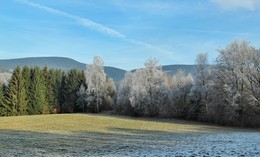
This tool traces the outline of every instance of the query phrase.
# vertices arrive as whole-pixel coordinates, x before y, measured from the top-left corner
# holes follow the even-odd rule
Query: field
[[[62,114],[58,115],[40,115],[34,116],[0,117],[0,156],[260,156],[260,134],[259,130],[253,130],[232,128],[222,127],[199,123],[176,120],[136,118],[120,116],[113,116],[106,114]]]

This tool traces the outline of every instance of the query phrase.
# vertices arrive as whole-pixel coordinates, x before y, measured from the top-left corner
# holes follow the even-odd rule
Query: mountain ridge
[[[0,72],[4,72],[9,71],[9,72],[17,66],[23,67],[23,66],[27,65],[31,67],[37,65],[43,68],[46,64],[49,68],[61,69],[66,71],[74,68],[78,69],[83,70],[85,69],[87,64],[77,61],[71,58],[54,56],[55,57],[28,57],[24,58],[4,59],[0,59]],[[175,65],[166,65],[162,66],[163,71],[168,73],[170,75],[175,75],[179,68],[180,69],[184,70],[185,73],[194,73],[194,65],[177,64]],[[117,82],[121,81],[124,77],[125,72],[128,72],[125,70],[120,68],[109,66],[104,66],[104,70],[105,72],[108,76],[109,77],[113,78],[115,82]],[[135,69],[131,71],[135,71],[137,69]]]

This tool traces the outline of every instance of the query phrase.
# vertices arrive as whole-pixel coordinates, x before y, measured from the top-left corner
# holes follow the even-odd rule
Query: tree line
[[[13,72],[12,77],[8,84],[2,84],[0,92],[0,114],[3,116],[57,113],[92,112],[97,113],[103,110],[112,110],[118,113],[136,116],[154,116],[171,117],[198,121],[202,121],[226,125],[245,126],[260,126],[260,50],[253,47],[246,41],[239,41],[235,40],[229,44],[226,48],[219,50],[219,55],[213,64],[209,64],[207,53],[199,53],[196,59],[195,75],[187,74],[180,69],[173,77],[162,71],[162,67],[157,59],[149,59],[145,62],[144,67],[133,72],[127,72],[124,79],[120,83],[117,88],[112,79],[107,77],[103,68],[104,63],[100,57],[95,57],[93,63],[86,66],[85,72],[74,69],[64,72],[46,67],[42,69],[38,67],[30,68],[26,66],[21,69],[18,66]]]
[[[62,99],[71,93],[68,92],[73,90],[73,86],[78,86],[74,88],[78,88],[79,84],[83,83],[85,77],[78,71],[74,69],[66,73],[60,70],[50,69],[49,70],[47,66],[42,69],[38,66],[32,67],[25,66],[21,69],[18,65],[14,70],[11,78],[8,84],[2,84],[1,89],[1,96],[0,100],[1,104],[0,109],[0,114],[3,116],[30,115],[41,114],[53,113],[63,111],[65,112],[69,110],[70,105],[74,100],[69,98],[67,99]],[[73,79],[77,80],[77,82],[72,82]]]
[[[96,72],[96,67],[95,64],[88,66],[93,71],[87,74],[93,78],[92,84],[89,77],[86,77],[85,71],[73,69],[66,72],[55,69],[48,69],[48,67],[41,68],[37,66],[33,67],[24,66],[22,69],[18,65],[14,70],[8,84],[1,83],[0,88],[0,116],[7,116],[32,115],[40,114],[59,113],[89,112],[99,112],[104,109],[110,109],[110,103],[112,103],[112,98],[115,92],[114,82],[109,78],[107,78],[100,64],[100,73]],[[98,92],[98,98],[95,97],[96,89],[104,90],[107,93]],[[99,103],[99,108],[96,108],[95,101]],[[103,76],[103,80],[99,80],[101,75]],[[87,81],[89,82],[87,86]],[[96,84],[98,84],[96,88]]]
[[[117,92],[117,102],[114,108],[118,112],[126,114],[141,116],[158,116],[179,118],[183,119],[215,123],[224,125],[245,126],[260,126],[260,50],[253,47],[246,41],[241,41],[233,40],[226,48],[218,50],[219,55],[213,64],[208,64],[208,57],[207,53],[201,53],[197,55],[195,73],[194,75],[186,74],[180,69],[173,77],[163,73],[162,68],[156,59],[150,59],[145,63],[143,68],[131,73],[126,73],[124,80],[121,83]]]

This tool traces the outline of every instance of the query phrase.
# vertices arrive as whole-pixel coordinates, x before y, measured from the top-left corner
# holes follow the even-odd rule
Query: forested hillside
[[[16,68],[16,66],[18,66],[22,67],[26,65],[30,67],[38,66],[41,68],[45,67],[47,65],[49,69],[60,69],[66,71],[73,69],[83,70],[86,68],[86,64],[79,62],[69,58],[61,57],[28,57],[30,58],[9,59],[4,60],[0,60],[0,73],[3,72],[9,72]],[[118,83],[124,78],[125,70],[119,68],[108,66],[104,66],[104,70],[106,74],[110,77],[117,83]],[[163,71],[167,72],[168,74],[172,75],[176,74],[178,69],[183,69],[188,75],[188,73],[192,73],[193,74],[195,69],[193,65],[166,65],[164,66],[163,67]]]
[[[67,71],[73,69],[83,70],[86,68],[86,64],[82,63],[72,59],[64,57],[30,57],[26,58],[12,59],[0,60],[0,71],[5,72],[9,72],[16,68],[18,66],[22,67],[26,65],[30,67],[38,66],[41,68],[48,66],[49,69],[59,69],[65,71]],[[113,67],[105,66],[104,69],[106,74],[110,77],[114,79],[115,81],[119,81],[123,79],[125,71],[121,69]]]
[[[26,58],[10,59],[3,60],[0,60],[0,67],[5,70],[13,69],[17,66],[18,66],[22,67],[26,65],[30,67],[32,66],[32,67],[36,65],[42,68],[46,65],[48,65],[49,68],[65,70],[69,70],[74,68],[79,69],[85,69],[86,64],[81,63],[69,58],[61,57],[30,57]]]

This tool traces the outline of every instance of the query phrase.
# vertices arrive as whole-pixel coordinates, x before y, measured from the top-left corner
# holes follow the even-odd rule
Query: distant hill
[[[194,75],[195,71],[195,65],[185,65],[177,64],[175,65],[166,65],[162,66],[162,70],[166,73],[173,76],[174,75],[179,71],[177,70],[181,70],[184,71],[185,74],[190,74]],[[130,72],[133,72],[137,70],[138,69],[135,69]]]
[[[41,67],[43,67],[47,64],[49,68],[53,68],[58,69],[67,70],[75,68],[80,69],[84,69],[86,66],[86,64],[81,63],[69,58],[61,57],[28,57],[30,58],[26,58],[12,59],[0,60],[0,68],[3,69],[7,70],[14,69],[17,65],[23,67],[24,65],[33,66],[37,65]]]
[[[31,67],[37,65],[41,67],[43,67],[46,65],[50,68],[65,70],[66,71],[74,68],[78,69],[83,70],[86,68],[86,64],[79,62],[70,58],[60,57],[29,57],[29,58],[9,59],[4,60],[0,60],[0,71],[5,72],[11,71],[17,66],[23,67],[23,66],[27,65]],[[112,67],[109,67],[105,66],[104,68],[105,72],[108,76],[112,78],[116,81],[120,81],[124,76],[125,72],[125,70],[120,69]]]
[[[169,74],[170,75],[174,75],[178,72],[177,71],[181,69],[182,70],[187,74],[189,74],[189,73],[193,75],[194,75],[195,71],[195,65],[164,65],[166,66],[162,66],[163,71]]]
[[[84,70],[86,66],[86,64],[77,61],[70,58],[62,57],[29,57],[29,58],[9,59],[4,59],[0,60],[0,72],[9,72],[11,71],[17,66],[23,67],[25,65],[31,66],[32,67],[36,65],[43,67],[46,65],[50,68],[60,69],[66,71],[74,68],[82,70]],[[177,71],[178,69],[182,69],[186,73],[194,73],[194,65],[166,65],[162,67],[163,71],[167,72],[170,75],[174,75]],[[105,66],[104,69],[106,74],[113,79],[117,83],[124,78],[125,70],[113,67]]]

